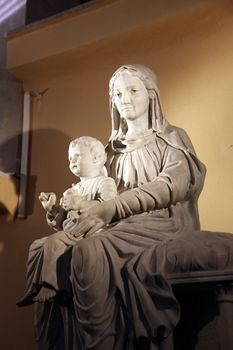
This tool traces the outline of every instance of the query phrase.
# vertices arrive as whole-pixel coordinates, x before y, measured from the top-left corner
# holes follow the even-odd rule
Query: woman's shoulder
[[[168,124],[164,130],[162,132],[158,133],[158,137],[162,139],[164,142],[173,147],[179,149],[184,150],[190,153],[195,155],[195,151],[191,141],[186,131],[183,129],[179,127]]]
[[[153,131],[144,137],[138,139],[133,141],[121,140],[116,140],[109,142],[106,148],[107,156],[108,160],[115,158],[116,154],[131,153],[135,151],[141,150],[145,148],[154,149],[158,149],[162,152],[168,147],[170,147],[187,152],[195,155],[194,149],[190,139],[185,130],[179,127],[174,126],[168,123],[165,128],[161,131]]]

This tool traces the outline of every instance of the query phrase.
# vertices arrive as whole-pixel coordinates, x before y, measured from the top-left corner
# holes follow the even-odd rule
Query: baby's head
[[[69,147],[68,154],[68,158],[70,162],[69,168],[73,174],[79,177],[93,177],[103,175],[104,171],[104,165],[106,161],[106,156],[105,149],[102,143],[96,139],[88,136],[84,136],[71,141]]]

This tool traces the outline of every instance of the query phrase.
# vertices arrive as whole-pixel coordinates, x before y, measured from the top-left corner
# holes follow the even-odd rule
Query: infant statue
[[[80,181],[64,192],[59,204],[58,205],[55,193],[47,193],[41,192],[39,196],[42,205],[46,212],[47,223],[57,231],[59,231],[49,236],[35,241],[32,245],[29,252],[29,259],[38,245],[44,243],[44,259],[40,278],[33,282],[35,290],[29,292],[16,304],[20,306],[28,305],[33,302],[37,301],[41,302],[50,300],[56,296],[59,290],[64,293],[69,292],[69,277],[59,272],[59,267],[62,272],[69,262],[69,249],[77,243],[84,236],[79,234],[76,228],[78,224],[78,217],[85,209],[89,209],[100,202],[112,199],[116,196],[117,190],[115,182],[112,178],[107,176],[107,171],[105,167],[106,157],[105,149],[102,143],[96,139],[91,137],[83,136],[70,142],[68,153],[69,165],[70,170],[75,176],[79,177]],[[59,275],[63,277],[59,281]]]

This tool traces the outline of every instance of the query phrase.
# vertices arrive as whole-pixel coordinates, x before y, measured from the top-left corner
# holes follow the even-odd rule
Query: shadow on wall
[[[16,219],[13,221],[8,221],[6,215],[0,215],[0,277],[3,282],[0,291],[0,310],[1,308],[0,324],[5,326],[0,328],[0,349],[8,350],[27,349],[34,349],[33,321],[32,308],[19,309],[15,304],[18,299],[24,294],[25,286],[25,266],[27,258],[29,245],[36,239],[47,235],[52,232],[46,223],[44,211],[37,197],[41,191],[53,191],[59,195],[71,184],[74,179],[68,168],[67,151],[70,140],[70,137],[59,130],[38,129],[31,132],[29,154],[29,172],[27,192],[27,217],[24,219]],[[1,156],[11,143],[14,142],[14,138],[23,135],[17,135],[0,145],[0,158],[4,167],[4,160]],[[12,329],[14,329],[14,337],[12,337]]]
[[[67,168],[67,151],[70,140],[70,137],[59,131],[42,129],[30,132],[29,139],[29,147],[27,183],[26,208],[25,216],[33,215],[34,207],[37,185],[37,180],[40,179],[38,186],[39,191],[43,191],[44,187],[48,190],[51,185],[51,192],[55,187],[60,193],[59,182],[63,182],[64,178],[63,169],[68,173]],[[22,134],[15,136],[0,144],[0,164],[1,168],[0,175],[0,185],[1,189],[0,194],[0,214],[7,213],[14,217],[17,216],[17,205],[20,198],[20,180],[23,180],[24,175],[20,174],[21,152],[21,142],[17,141],[22,139]],[[15,174],[8,174],[8,168],[9,158],[11,158],[11,151],[17,142],[18,142],[18,149],[15,167],[17,169]]]

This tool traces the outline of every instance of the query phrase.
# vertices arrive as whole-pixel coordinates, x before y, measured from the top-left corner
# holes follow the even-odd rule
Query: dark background
[[[46,18],[69,9],[77,6],[92,1],[90,0],[38,0],[27,0],[26,7],[26,24],[27,24]]]

